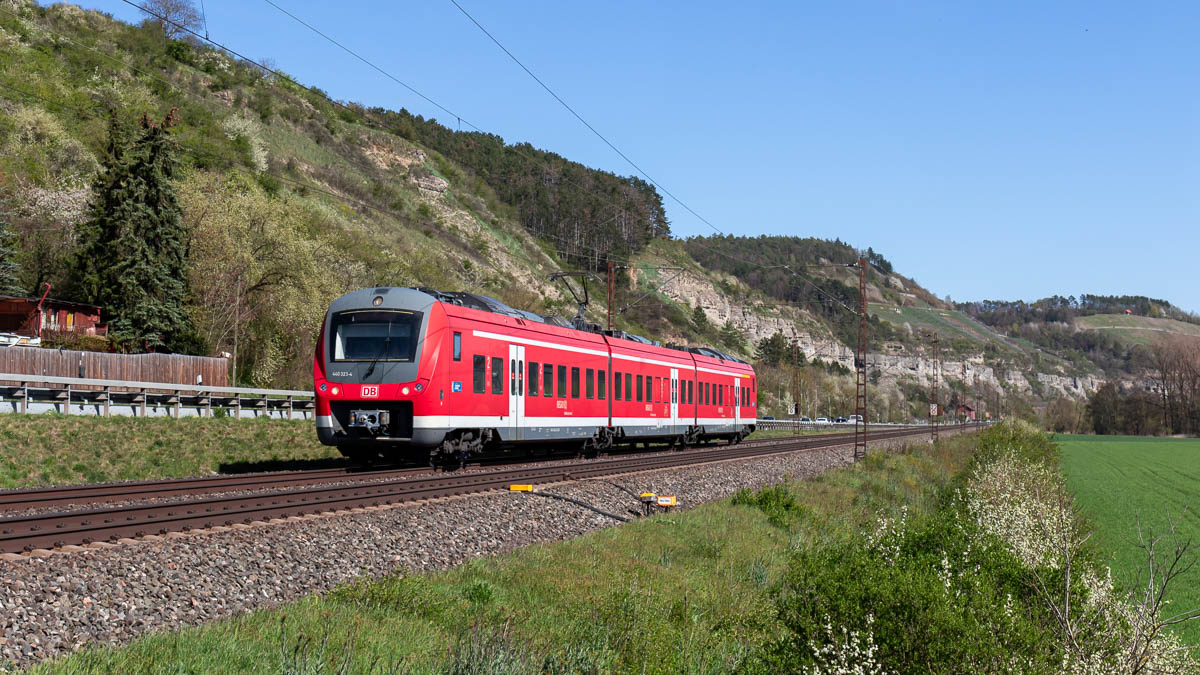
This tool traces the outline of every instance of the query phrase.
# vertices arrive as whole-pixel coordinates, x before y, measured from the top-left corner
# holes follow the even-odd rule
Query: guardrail
[[[314,394],[309,391],[245,388],[83,378],[74,378],[38,375],[0,373],[0,412],[34,413],[47,412],[105,416],[117,415],[142,417],[155,416],[181,417],[188,416],[274,417],[284,419],[311,418],[315,407]]]

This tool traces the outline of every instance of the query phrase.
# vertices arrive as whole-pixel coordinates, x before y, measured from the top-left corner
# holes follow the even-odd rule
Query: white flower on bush
[[[968,483],[966,501],[969,512],[983,531],[997,537],[1028,567],[1059,567],[1059,547],[1071,536],[1072,518],[1068,501],[1061,498],[1064,489],[1059,478],[1046,465],[1024,462],[1010,452],[976,469]]]
[[[844,627],[835,633],[829,615],[825,617],[825,643],[820,645],[810,640],[809,646],[817,663],[806,667],[803,672],[807,675],[885,675],[896,672],[885,669],[882,663],[878,661],[878,646],[874,643],[872,627],[874,622],[873,615],[868,614],[866,618],[866,628],[861,631],[851,631]]]
[[[226,136],[232,141],[242,137],[248,143],[250,152],[250,163],[256,171],[265,171],[268,165],[267,160],[268,156],[265,142],[262,137],[262,129],[258,122],[246,117],[237,114],[227,117],[222,123],[222,127]]]
[[[867,549],[879,552],[884,559],[893,564],[897,561],[900,553],[900,546],[906,528],[907,516],[907,504],[901,508],[900,516],[898,520],[879,514],[875,530],[867,534],[866,539]]]

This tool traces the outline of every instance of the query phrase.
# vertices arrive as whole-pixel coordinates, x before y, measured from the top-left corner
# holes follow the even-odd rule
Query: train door
[[[512,434],[511,438],[515,440],[524,440],[524,416],[525,404],[524,371],[525,347],[518,345],[509,345],[509,369],[510,377],[508,397],[509,401],[509,423]]]
[[[670,371],[670,417],[671,433],[678,433],[679,429],[679,370],[673,367]]]
[[[741,413],[740,409],[741,405],[741,378],[737,377],[734,381],[733,392],[733,399],[734,422],[735,428],[740,427],[741,423]]]

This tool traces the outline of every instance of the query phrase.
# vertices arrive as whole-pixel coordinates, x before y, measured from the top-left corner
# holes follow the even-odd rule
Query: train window
[[[517,374],[520,370],[520,364],[513,358],[510,362],[509,370],[510,376],[509,391],[514,393],[521,394],[517,386]]]
[[[722,406],[724,405],[724,395],[725,385],[718,385],[717,396],[717,405]]]
[[[531,396],[538,396],[539,364],[535,362],[528,362],[528,394]]]
[[[662,389],[662,378],[658,377],[654,378],[653,396],[655,402],[662,402],[664,399]]]
[[[625,397],[627,401],[632,400],[633,395],[632,392],[632,373],[625,373],[625,379],[624,383],[625,389]]]
[[[689,379],[686,383],[686,404],[692,404],[693,400],[693,381]]]
[[[567,368],[563,365],[559,365],[557,370],[558,390],[558,397],[563,398],[567,397]]]
[[[485,373],[486,363],[486,357],[482,355],[473,355],[473,393],[485,393],[486,379]]]
[[[503,384],[504,366],[502,357],[492,357],[491,362],[492,367],[491,380],[491,390],[493,394],[504,394],[504,389]]]
[[[670,402],[673,404],[677,403],[677,394],[676,390],[677,384],[677,380],[673,378],[671,380],[671,397]]]
[[[410,362],[414,360],[422,322],[422,313],[394,310],[352,310],[333,314],[330,330],[333,361],[400,362]]]
[[[597,398],[600,400],[605,400],[606,396],[606,371],[601,370],[598,371],[597,390]]]
[[[710,403],[709,392],[709,382],[701,382],[701,405],[707,405]]]
[[[578,399],[580,395],[580,367],[571,367],[571,398]]]
[[[614,400],[622,400],[622,373],[618,371],[614,373],[613,386],[614,393],[613,391]]]
[[[636,398],[637,402],[643,402],[643,376],[639,374],[636,378]]]
[[[645,398],[647,402],[653,401],[653,395],[652,380],[651,376],[646,376],[645,385]]]
[[[453,361],[461,361],[461,332],[453,332]]]
[[[553,380],[554,366],[551,364],[545,364],[543,372],[543,397],[553,397]]]
[[[588,368],[586,370],[585,391],[587,399],[593,399],[595,396],[595,373],[594,369]]]

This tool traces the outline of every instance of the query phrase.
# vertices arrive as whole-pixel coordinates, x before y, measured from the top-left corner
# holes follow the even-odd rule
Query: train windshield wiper
[[[391,317],[388,322],[388,326],[387,335],[380,351],[375,358],[364,375],[364,379],[369,378],[373,372],[378,362],[388,351],[390,344],[392,323],[393,323],[395,317]]]

